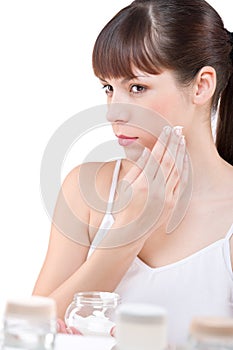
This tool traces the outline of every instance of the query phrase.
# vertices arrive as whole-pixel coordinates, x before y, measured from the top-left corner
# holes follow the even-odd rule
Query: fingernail
[[[189,161],[189,158],[187,154],[185,154],[184,161],[187,162]]]
[[[175,126],[173,129],[174,133],[178,136],[181,136],[182,134],[183,127],[181,126]]]
[[[58,321],[56,326],[57,328],[57,332],[60,332],[60,328],[61,328],[59,323]]]
[[[167,137],[171,132],[172,128],[170,126],[167,126],[163,127],[164,132]]]
[[[180,142],[179,141],[180,145],[184,146],[186,142],[185,140],[185,136],[183,135],[181,135]]]
[[[72,330],[68,327],[66,328],[67,330],[68,335],[69,334],[73,334]]]

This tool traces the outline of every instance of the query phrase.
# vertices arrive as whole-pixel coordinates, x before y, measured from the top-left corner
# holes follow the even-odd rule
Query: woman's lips
[[[130,145],[138,139],[138,137],[132,137],[124,135],[115,135],[117,136],[119,145],[124,146],[126,146]]]

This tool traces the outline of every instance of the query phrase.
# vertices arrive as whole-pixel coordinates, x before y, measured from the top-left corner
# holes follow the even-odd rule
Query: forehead
[[[119,84],[123,85],[135,80],[139,82],[160,83],[164,82],[165,83],[170,84],[175,83],[173,84],[179,85],[174,71],[169,69],[165,69],[159,73],[154,74],[150,74],[139,70],[137,70],[135,68],[133,76],[110,77],[99,77],[100,81],[104,83],[108,83]],[[168,87],[169,89],[169,84]]]

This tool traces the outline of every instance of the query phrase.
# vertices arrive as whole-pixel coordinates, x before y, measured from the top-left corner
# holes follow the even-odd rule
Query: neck
[[[187,147],[187,151],[190,157],[192,177],[193,191],[192,190],[193,197],[202,197],[211,195],[212,193],[216,193],[218,189],[222,190],[221,186],[223,183],[223,179],[226,179],[226,174],[228,174],[231,166],[222,159],[218,154],[212,134],[210,122],[206,121],[200,125],[191,129],[185,133]]]

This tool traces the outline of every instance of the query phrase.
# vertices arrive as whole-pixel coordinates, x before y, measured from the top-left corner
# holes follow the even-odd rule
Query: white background
[[[51,136],[62,123],[80,111],[105,102],[105,96],[98,81],[93,74],[91,66],[91,54],[93,45],[97,35],[106,22],[119,10],[131,2],[127,0],[100,0],[96,1],[62,0],[0,0],[0,129],[1,161],[0,202],[1,206],[0,259],[0,311],[8,297],[30,295],[46,252],[50,227],[50,221],[44,209],[40,193],[40,165],[44,150]],[[233,30],[231,11],[231,0],[211,0],[210,3],[219,11],[228,29]],[[79,164],[83,154],[92,147],[91,139],[84,141],[77,152],[63,170],[65,175],[74,165]],[[110,136],[103,134],[102,140]]]

